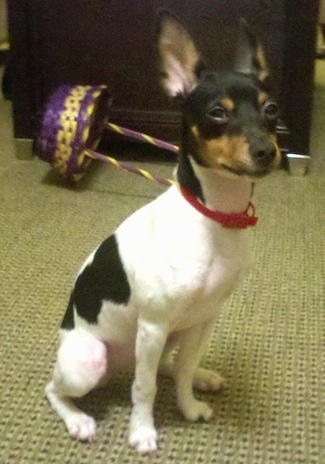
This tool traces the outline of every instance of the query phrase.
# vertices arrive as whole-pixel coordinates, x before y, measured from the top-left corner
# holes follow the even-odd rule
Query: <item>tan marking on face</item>
[[[236,165],[240,158],[244,163],[249,162],[249,148],[245,138],[243,135],[234,137],[230,137],[226,135],[221,136],[215,139],[205,140],[200,134],[197,126],[192,126],[191,129],[192,133],[195,137],[198,148],[198,152],[200,157],[206,166],[213,168],[218,168],[221,164],[232,165]]]
[[[213,139],[207,140],[201,139],[200,144],[200,153],[207,166],[215,168],[225,165],[235,168],[239,165],[244,165],[249,164],[250,160],[249,152],[249,148],[245,137],[241,135],[241,136],[230,137],[226,135]]]
[[[229,98],[224,98],[220,100],[221,105],[223,105],[225,109],[227,109],[229,111],[233,111],[234,107],[235,106],[233,101]]]
[[[227,135],[223,135],[215,139],[207,140],[200,136],[199,130],[195,125],[191,129],[197,143],[198,149],[198,153],[204,164],[208,167],[218,169],[225,167],[238,171],[246,171],[253,172],[255,167],[254,161],[249,151],[249,146],[244,135],[230,137]],[[276,135],[272,134],[269,134],[270,139],[275,146],[277,152],[276,159],[274,163],[275,168],[279,163],[281,155],[277,144]]]

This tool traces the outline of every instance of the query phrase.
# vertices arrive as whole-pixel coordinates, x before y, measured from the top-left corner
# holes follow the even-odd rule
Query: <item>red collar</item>
[[[226,228],[243,229],[251,226],[255,226],[259,218],[255,216],[255,209],[252,203],[250,201],[246,210],[242,213],[231,213],[229,214],[217,211],[210,210],[204,205],[197,200],[197,198],[190,194],[184,187],[180,186],[181,192],[184,197],[194,208],[205,216],[220,224]]]

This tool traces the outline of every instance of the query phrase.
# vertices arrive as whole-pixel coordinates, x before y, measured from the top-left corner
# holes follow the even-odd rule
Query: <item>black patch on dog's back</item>
[[[72,307],[75,306],[78,315],[90,323],[97,323],[103,300],[110,301],[117,304],[127,304],[129,300],[131,291],[127,276],[121,260],[115,235],[112,235],[100,245],[95,254],[92,263],[87,266],[78,277],[75,285],[63,324],[69,328],[71,327],[71,317],[70,312],[73,312]]]
[[[72,330],[74,327],[74,322],[73,303],[73,294],[71,294],[68,305],[65,315],[61,324],[61,329],[70,330]]]

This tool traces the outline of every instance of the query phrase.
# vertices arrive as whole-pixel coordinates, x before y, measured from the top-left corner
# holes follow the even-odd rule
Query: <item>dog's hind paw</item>
[[[135,431],[130,433],[129,442],[132,447],[136,449],[139,453],[144,454],[149,454],[154,453],[157,449],[157,433],[154,428],[148,427],[140,427]]]
[[[213,371],[201,368],[199,368],[195,373],[193,381],[193,387],[200,391],[207,392],[214,392],[226,387],[226,380],[217,373]]]
[[[182,412],[187,421],[195,422],[201,419],[207,422],[211,420],[216,416],[213,410],[209,405],[204,402],[198,401],[193,398],[192,401],[185,403],[179,405]]]
[[[72,413],[65,421],[68,430],[71,437],[77,440],[82,441],[86,441],[91,442],[95,440],[96,436],[96,422],[92,417],[87,415],[83,413]]]

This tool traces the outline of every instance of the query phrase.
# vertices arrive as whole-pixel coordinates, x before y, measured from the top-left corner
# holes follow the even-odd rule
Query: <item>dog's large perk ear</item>
[[[194,43],[185,27],[172,15],[168,11],[163,11],[160,15],[158,23],[158,43],[161,78],[162,84],[166,92],[171,96],[181,95],[185,96],[197,85],[197,78],[195,71],[200,60],[199,54]]]
[[[241,19],[239,29],[237,48],[235,55],[233,70],[242,73],[255,75],[259,80],[263,81],[269,75],[269,71],[262,46],[258,44],[255,36],[244,19]]]

